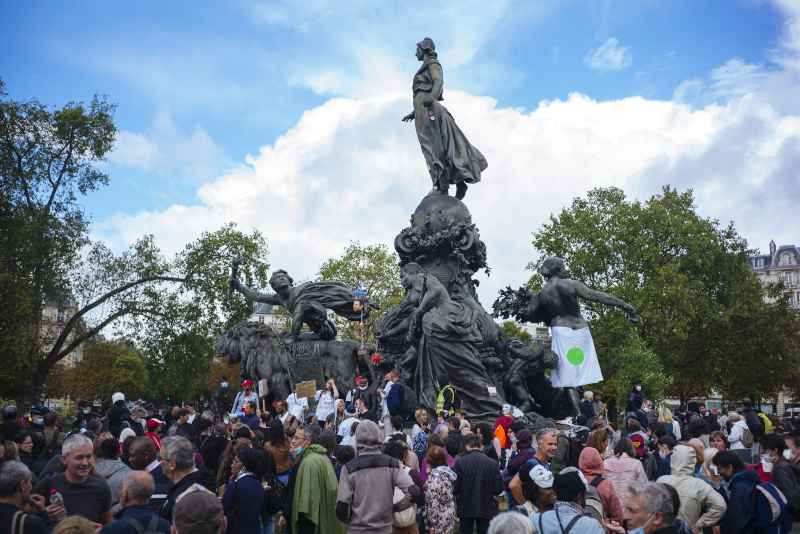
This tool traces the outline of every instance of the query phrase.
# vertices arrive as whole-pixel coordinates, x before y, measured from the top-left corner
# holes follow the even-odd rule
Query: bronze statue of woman
[[[480,182],[481,172],[486,169],[488,164],[481,152],[472,146],[458,127],[449,111],[439,103],[443,98],[443,78],[442,67],[438,60],[433,41],[429,37],[417,44],[416,58],[424,63],[415,75],[412,83],[414,110],[403,118],[403,122],[414,120],[416,132],[434,185],[428,196],[448,194],[449,185],[456,185],[456,198],[464,199],[468,184]]]

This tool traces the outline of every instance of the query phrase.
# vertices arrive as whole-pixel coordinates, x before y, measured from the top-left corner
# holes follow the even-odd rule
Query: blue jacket
[[[752,502],[752,492],[755,491],[755,486],[761,483],[760,476],[755,470],[746,470],[734,475],[729,483],[730,495],[727,510],[720,523],[722,532],[729,534],[752,534],[756,532],[755,521],[751,508]]]
[[[134,505],[123,508],[120,519],[106,525],[101,529],[101,534],[137,534],[136,529],[122,518],[129,516],[139,521],[146,530],[151,519],[155,515],[150,509],[149,505]],[[166,534],[170,534],[170,522],[165,519],[159,517],[156,531]]]
[[[402,380],[398,380],[394,382],[393,386],[389,391],[387,398],[387,407],[390,415],[403,415],[401,410],[402,404],[403,394],[405,390],[405,386]]]
[[[644,433],[648,427],[648,423],[647,414],[640,408],[634,413],[641,427],[641,431]]]
[[[225,512],[229,512],[236,504],[238,506],[242,523],[241,534],[261,534],[261,511],[265,492],[262,484],[251,475],[247,475],[228,485],[222,499],[221,503]],[[238,495],[236,495],[236,503],[234,503],[234,496],[236,493],[237,484],[239,488]]]
[[[582,406],[582,414],[584,415],[589,419],[597,416],[597,415],[591,402],[587,400],[584,400]]]
[[[260,429],[261,420],[255,413],[250,416],[247,416],[241,419],[241,422],[248,426],[253,431]]]
[[[658,468],[654,476],[654,480],[658,480],[658,478],[662,476],[671,474],[671,458],[673,453],[670,453],[663,459],[659,461]]]
[[[605,534],[605,531],[598,521],[588,516],[583,516],[574,508],[563,502],[557,502],[554,509],[540,514],[535,514],[529,518],[534,526],[534,530],[536,534],[560,534],[576,516],[580,517],[573,526],[571,532],[583,534]]]

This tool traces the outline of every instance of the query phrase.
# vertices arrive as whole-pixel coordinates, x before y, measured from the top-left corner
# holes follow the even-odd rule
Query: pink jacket
[[[623,520],[623,513],[619,498],[612,482],[606,479],[601,482],[597,487],[606,516],[611,520],[616,521],[621,524]],[[604,463],[596,449],[592,447],[586,447],[581,453],[579,460],[579,469],[584,475],[588,483],[590,483],[599,476],[604,476]]]
[[[604,472],[604,477],[611,482],[616,492],[620,502],[621,508],[624,509],[629,497],[628,487],[631,483],[638,482],[647,482],[647,477],[641,463],[638,459],[629,457],[624,451],[619,457],[615,456],[607,459],[603,462]]]

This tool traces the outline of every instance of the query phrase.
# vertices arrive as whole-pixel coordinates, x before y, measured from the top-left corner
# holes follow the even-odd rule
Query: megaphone
[[[240,412],[235,413],[231,413],[225,412],[222,417],[222,422],[226,424],[227,424],[231,422],[231,420],[235,420],[244,416],[244,414]]]

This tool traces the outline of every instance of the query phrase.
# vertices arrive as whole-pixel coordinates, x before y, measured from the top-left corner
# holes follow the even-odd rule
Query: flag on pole
[[[577,387],[602,381],[603,377],[591,335],[588,327],[576,330],[566,327],[552,327],[552,349],[559,357],[559,363],[551,372],[551,382],[554,387]]]

